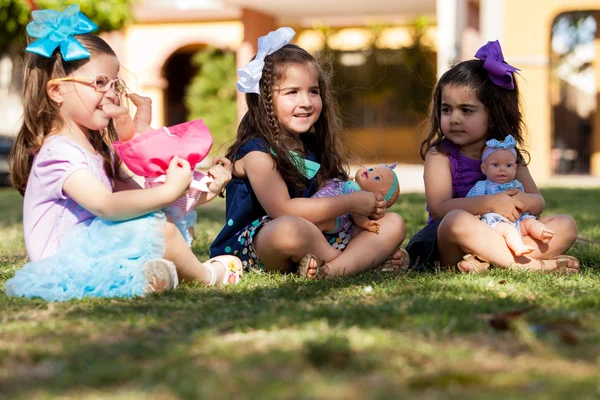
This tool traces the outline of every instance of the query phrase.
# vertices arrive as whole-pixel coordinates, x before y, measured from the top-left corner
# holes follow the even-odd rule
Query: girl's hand
[[[353,208],[350,212],[360,215],[369,216],[370,219],[376,220],[381,218],[385,215],[386,203],[383,195],[379,193],[374,193],[362,190],[349,194],[357,198],[353,202]]]
[[[173,201],[184,195],[191,183],[192,179],[192,174],[191,167],[188,161],[175,156],[171,160],[168,168],[166,172],[166,181],[163,186],[171,192],[173,196]]]
[[[212,166],[207,173],[209,176],[213,178],[213,182],[208,184],[208,188],[211,193],[218,194],[222,192],[225,187],[232,177],[232,164],[230,160],[224,157],[215,157],[214,161]]]
[[[516,221],[520,217],[520,212],[517,206],[517,202],[513,195],[511,195],[511,191],[507,190],[493,195],[492,207],[491,211],[495,213],[499,214],[507,219],[512,222]]]
[[[526,193],[520,190],[514,189],[509,189],[509,195],[511,195],[515,201],[516,207],[521,213],[528,212],[532,209],[536,203],[540,198],[540,195],[536,194],[532,194]]]

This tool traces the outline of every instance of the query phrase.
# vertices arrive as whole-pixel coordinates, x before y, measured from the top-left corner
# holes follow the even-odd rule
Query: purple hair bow
[[[507,90],[514,90],[514,85],[512,73],[515,73],[520,70],[506,63],[504,59],[499,41],[490,41],[479,49],[475,55],[475,57],[485,62],[482,67],[488,71],[491,81],[496,85]]]

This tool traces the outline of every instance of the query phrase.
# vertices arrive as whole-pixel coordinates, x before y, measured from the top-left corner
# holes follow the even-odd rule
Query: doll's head
[[[488,179],[495,183],[505,183],[513,181],[516,177],[517,165],[517,153],[515,149],[516,142],[512,136],[508,135],[504,141],[490,140],[486,142],[486,146],[483,151],[481,169]]]
[[[384,164],[370,168],[362,168],[358,170],[355,176],[355,181],[361,189],[375,193],[381,193],[387,202],[387,206],[388,208],[395,203],[399,196],[399,182],[396,174],[393,170],[398,163],[389,166]]]

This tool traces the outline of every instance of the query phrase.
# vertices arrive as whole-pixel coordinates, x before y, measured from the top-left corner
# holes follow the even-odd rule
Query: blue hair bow
[[[487,147],[484,152],[482,156],[482,162],[492,153],[497,150],[508,150],[512,152],[516,158],[517,154],[515,148],[517,143],[512,135],[508,135],[504,140],[505,141],[500,141],[496,139],[491,139],[485,142]]]
[[[516,147],[517,143],[513,136],[512,135],[508,135],[504,140],[505,141],[500,141],[496,139],[491,139],[487,141],[486,140],[486,145],[493,148],[498,149],[510,149]]]
[[[475,55],[475,57],[483,61],[484,61],[483,68],[487,70],[491,81],[496,85],[507,90],[514,90],[514,85],[512,73],[515,73],[520,70],[510,65],[505,62],[499,42],[497,41],[490,41],[479,49]]]
[[[269,33],[265,36],[258,38],[258,49],[256,57],[243,68],[237,71],[240,77],[236,84],[238,91],[245,93],[253,93],[260,94],[259,84],[265,63],[264,62],[265,58],[269,55],[280,49],[291,41],[295,34],[294,30],[288,27],[283,27]]]
[[[65,61],[71,61],[89,58],[91,53],[72,36],[78,34],[83,34],[92,32],[98,28],[96,24],[86,17],[80,10],[79,5],[71,5],[61,13],[54,10],[38,10],[32,12],[33,21],[28,24],[26,28],[27,32],[31,37],[40,38],[27,47],[26,51],[37,54],[46,58],[50,58],[55,50],[59,45],[62,56]]]

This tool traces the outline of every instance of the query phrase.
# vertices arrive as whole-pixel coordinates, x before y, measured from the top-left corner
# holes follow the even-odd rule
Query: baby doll
[[[513,188],[524,191],[522,184],[515,178],[517,170],[517,163],[516,140],[509,134],[503,142],[494,139],[486,141],[486,147],[483,151],[481,169],[486,176],[487,180],[477,182],[466,196],[471,197],[489,194],[495,194]],[[532,252],[534,248],[523,243],[522,236],[528,234],[544,243],[548,243],[555,234],[534,216],[524,212],[514,223],[496,213],[487,213],[481,216],[481,220],[493,228],[505,238],[507,244],[517,256],[523,255]]]
[[[393,170],[398,163],[389,166],[384,164],[371,168],[360,168],[356,173],[354,181],[344,181],[336,179],[327,181],[323,187],[311,197],[326,197],[350,193],[355,191],[364,190],[384,195],[388,208],[394,204],[399,196],[399,184],[397,176]],[[371,232],[378,233],[379,229],[379,221],[371,220],[366,216],[348,213],[329,221],[317,225],[327,234],[337,234],[341,232],[346,232],[345,237],[350,237],[353,229],[353,224]],[[339,246],[340,249],[346,246]]]
[[[193,239],[193,229],[196,219],[196,214],[193,210],[202,195],[211,191],[209,187],[213,180],[210,176],[194,169],[197,163],[204,159],[212,147],[213,139],[208,129],[201,119],[155,130],[150,127],[151,113],[151,101],[147,98],[131,93],[130,98],[137,107],[134,121],[128,114],[119,116],[121,125],[129,127],[118,130],[119,140],[113,143],[114,149],[129,170],[135,174],[145,178],[144,186],[148,188],[164,184],[169,163],[174,156],[185,159],[189,162],[193,172],[192,182],[186,194],[164,210],[167,214],[180,229],[189,245]]]

